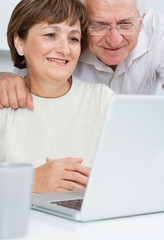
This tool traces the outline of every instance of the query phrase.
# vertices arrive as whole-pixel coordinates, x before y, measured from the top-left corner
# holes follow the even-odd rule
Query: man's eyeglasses
[[[110,30],[114,28],[118,30],[118,31],[121,35],[125,35],[131,33],[134,29],[135,25],[132,23],[121,23],[123,24],[118,24],[117,26],[101,25],[92,25],[88,27],[88,31],[90,35],[95,36],[103,36],[107,35]],[[138,25],[137,27],[139,27]]]

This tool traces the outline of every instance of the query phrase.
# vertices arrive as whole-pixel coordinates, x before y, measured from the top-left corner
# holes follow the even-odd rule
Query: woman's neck
[[[27,86],[31,93],[32,93],[38,96],[46,98],[55,98],[60,97],[64,95],[70,90],[72,82],[72,77],[65,81],[54,81],[50,82],[40,81],[35,81],[34,79],[32,80],[28,74],[25,78],[25,79]]]

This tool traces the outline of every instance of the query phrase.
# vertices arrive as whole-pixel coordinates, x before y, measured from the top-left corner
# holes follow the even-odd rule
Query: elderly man
[[[84,0],[90,14],[90,24],[88,28],[88,50],[79,61],[76,69],[74,75],[83,80],[94,83],[99,82],[111,87],[116,93],[129,94],[154,94],[158,83],[160,82],[164,85],[164,17],[156,12],[152,11],[146,14],[144,0]],[[0,84],[0,107],[9,106],[14,108],[21,107],[32,107],[31,96],[26,90],[24,81],[22,78],[6,74],[2,74]],[[14,72],[19,75],[26,75],[24,71],[21,73],[18,69]]]

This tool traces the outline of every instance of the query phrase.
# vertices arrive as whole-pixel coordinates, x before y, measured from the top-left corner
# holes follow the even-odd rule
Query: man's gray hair
[[[139,13],[139,16],[141,19],[146,12],[146,5],[145,0],[136,0],[136,6]]]

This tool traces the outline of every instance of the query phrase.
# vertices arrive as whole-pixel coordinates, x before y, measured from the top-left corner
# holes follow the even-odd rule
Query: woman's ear
[[[14,44],[18,54],[21,56],[24,56],[23,45],[23,40],[17,35],[19,34],[15,34],[14,37]]]

